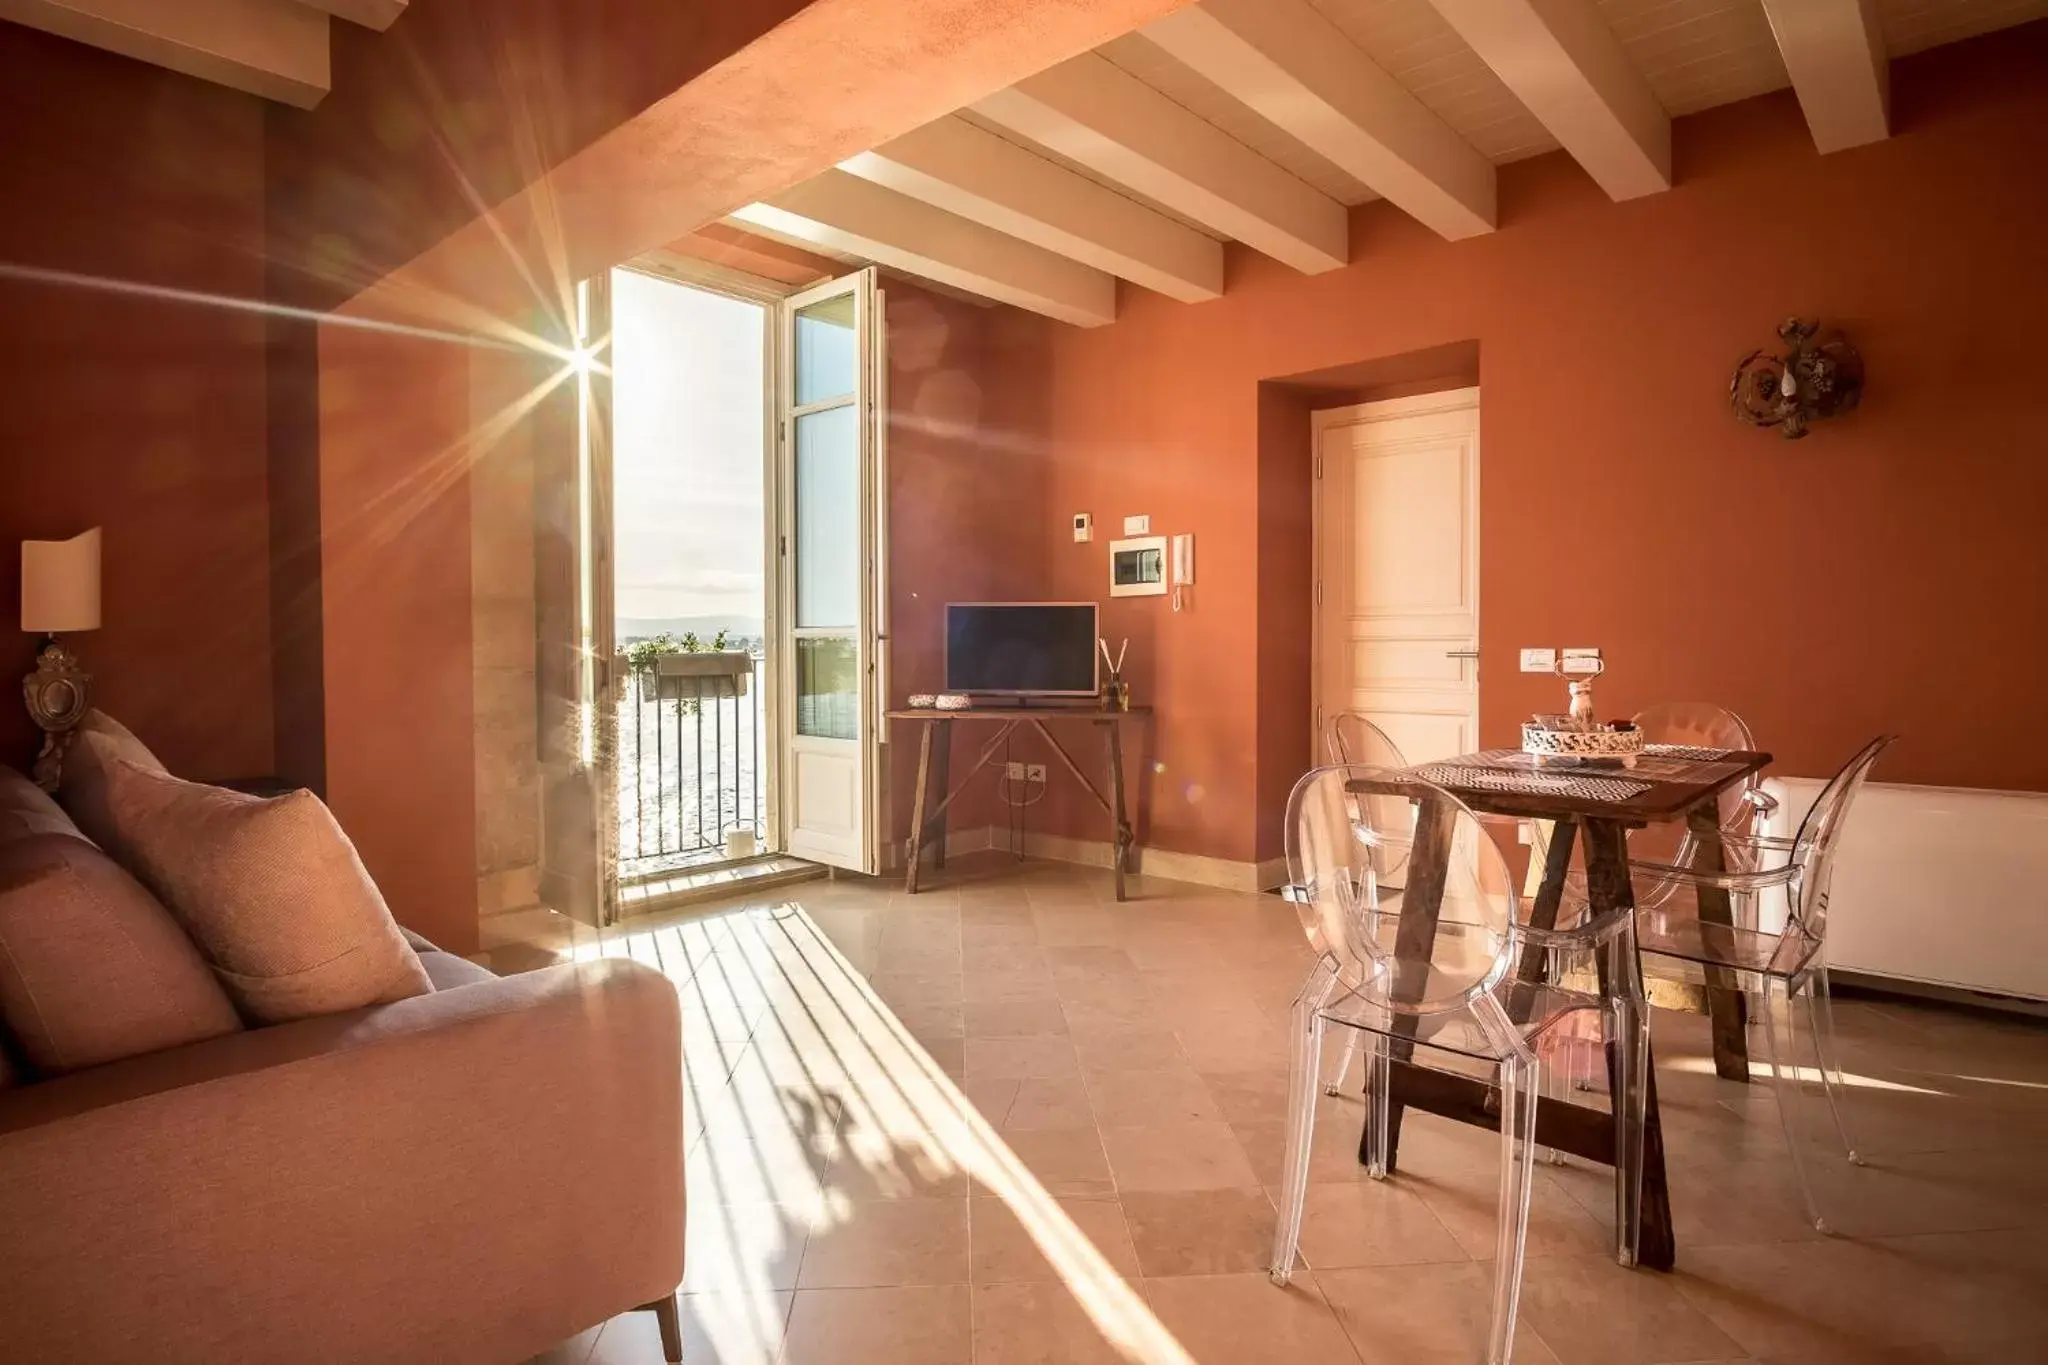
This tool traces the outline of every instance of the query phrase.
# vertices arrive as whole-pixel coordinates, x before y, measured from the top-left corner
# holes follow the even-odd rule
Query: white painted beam
[[[1765,10],[1819,152],[1827,153],[1888,138],[1889,61],[1875,0],[1763,0]]]
[[[1348,223],[1344,207],[1095,53],[1088,53],[1047,70],[972,106],[978,114],[1226,236],[1311,274],[1338,268],[1348,261]]]
[[[268,0],[0,0],[1,18],[202,79],[303,108],[315,106],[329,89],[329,16],[305,6]]]
[[[386,30],[406,9],[408,0],[297,0],[302,4],[325,13],[377,31]]]
[[[843,170],[936,207],[1183,301],[1196,302],[1219,297],[1223,288],[1222,244],[1168,217],[957,116],[948,116],[841,164]]]
[[[1606,24],[1593,0],[1431,0],[1432,4],[1516,96],[1611,197],[1619,200],[1660,192],[1671,187],[1669,118]]]
[[[1141,35],[1444,237],[1458,239],[1491,231],[1497,222],[1494,166],[1303,0],[1205,0],[1153,22]]]
[[[845,172],[832,169],[768,200],[739,209],[731,216],[743,224],[765,228],[781,236],[843,252],[1083,327],[1106,324],[1115,319],[1115,281],[1113,276]]]

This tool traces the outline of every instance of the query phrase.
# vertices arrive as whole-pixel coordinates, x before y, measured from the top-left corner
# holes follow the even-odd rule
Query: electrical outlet
[[[1037,783],[1044,783],[1047,779],[1047,772],[1046,765],[1039,763],[1026,765],[1025,777],[1028,782]]]
[[[1024,781],[1026,774],[1026,765],[1018,762],[1007,762],[1006,767],[1006,779]]]
[[[1556,650],[1552,648],[1523,648],[1520,652],[1520,671],[1527,673],[1549,673],[1555,671],[1556,663]]]

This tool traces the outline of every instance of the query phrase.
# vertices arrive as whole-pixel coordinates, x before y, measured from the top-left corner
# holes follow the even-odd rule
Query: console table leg
[[[925,721],[920,728],[919,751],[911,826],[906,846],[905,890],[908,895],[917,893],[926,815],[933,740],[934,721]]]
[[[950,795],[952,790],[950,782],[951,720],[939,720],[931,723],[931,728],[936,730],[933,768],[937,791],[943,796]],[[946,865],[946,851],[949,802],[936,813],[937,828],[934,849],[934,871],[943,871]]]
[[[1126,875],[1133,835],[1125,818],[1124,779],[1120,724],[1113,721],[1106,723],[1112,827],[1112,858],[1116,901],[1126,901]]]

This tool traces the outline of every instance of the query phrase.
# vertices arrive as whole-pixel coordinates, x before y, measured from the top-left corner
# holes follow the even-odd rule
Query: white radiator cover
[[[1853,808],[1839,848],[1829,904],[1827,958],[1832,967],[1876,976],[2048,1001],[2048,794],[1868,783]],[[1821,779],[1781,778],[1766,783],[1781,804],[1771,821],[1771,833],[1791,836],[1824,783]]]

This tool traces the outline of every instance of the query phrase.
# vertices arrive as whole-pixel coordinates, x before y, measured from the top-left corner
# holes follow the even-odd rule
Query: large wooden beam
[[[1035,75],[972,106],[978,114],[1230,238],[1311,274],[1341,267],[1348,260],[1348,225],[1344,207],[1100,56],[1090,52]]]
[[[837,169],[733,213],[734,219],[833,250],[849,252],[881,264],[1080,326],[1103,325],[1115,319],[1115,280],[1111,275]]]
[[[1881,140],[1888,136],[1889,60],[1875,0],[1763,0],[1764,7],[1818,150],[1826,153]]]
[[[1671,185],[1669,117],[1629,59],[1592,0],[1431,0],[1432,4],[1513,93],[1613,199],[1625,199],[1663,191]]]
[[[1223,285],[1222,244],[1168,217],[957,116],[948,116],[841,164],[843,170],[959,216],[1186,302],[1220,297]]]
[[[377,31],[386,30],[406,9],[408,0],[296,0],[300,4]]]
[[[1491,231],[1496,221],[1495,168],[1304,0],[1205,0],[1154,22],[1142,35],[1307,146],[1447,238],[1457,239]]]
[[[274,0],[0,0],[0,17],[202,79],[303,108],[316,106],[329,89],[329,17],[315,9]]]

